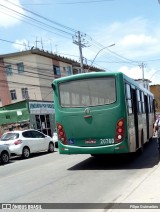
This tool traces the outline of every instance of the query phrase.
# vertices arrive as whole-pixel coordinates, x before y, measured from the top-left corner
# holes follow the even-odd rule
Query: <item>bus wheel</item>
[[[143,132],[142,130],[141,137],[141,144],[140,153],[142,154],[144,151],[144,139]]]

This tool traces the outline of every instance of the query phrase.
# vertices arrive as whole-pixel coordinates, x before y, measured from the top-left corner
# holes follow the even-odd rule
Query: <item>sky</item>
[[[124,73],[128,76],[134,79],[142,79],[144,72],[144,78],[150,80],[152,84],[160,84],[160,0],[44,0],[0,0],[0,55],[32,49],[32,47],[42,49],[80,62],[79,46],[75,43],[78,41],[78,31],[80,34],[81,41],[83,45],[82,51],[84,64],[91,65],[103,69],[108,72],[115,72],[120,71]]]

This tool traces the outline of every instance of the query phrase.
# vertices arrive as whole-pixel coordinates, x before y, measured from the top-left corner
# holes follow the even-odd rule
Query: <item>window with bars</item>
[[[21,63],[17,63],[17,67],[18,73],[23,73],[24,71],[24,65],[22,61]]]
[[[29,97],[28,88],[21,88],[22,96],[23,99],[29,99]]]
[[[10,65],[6,65],[5,67],[5,71],[7,75],[12,75],[13,74],[12,70],[12,66]]]
[[[53,65],[53,67],[54,75],[59,76],[61,76],[60,67],[60,66]]]
[[[67,66],[66,69],[66,74],[69,75],[67,76],[72,75],[72,71],[70,66]]]
[[[14,100],[16,100],[17,99],[16,90],[10,90],[11,99]]]

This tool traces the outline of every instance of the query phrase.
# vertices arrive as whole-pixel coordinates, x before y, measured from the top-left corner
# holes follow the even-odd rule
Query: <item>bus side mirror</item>
[[[55,88],[55,84],[52,83],[51,85],[53,90],[55,91],[56,86]]]

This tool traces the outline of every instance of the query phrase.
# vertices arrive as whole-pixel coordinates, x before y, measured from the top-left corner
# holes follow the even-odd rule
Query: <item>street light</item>
[[[93,64],[96,58],[101,51],[105,49],[110,47],[115,46],[115,43],[112,44],[99,50],[95,56],[90,66],[87,71],[88,72]]]

